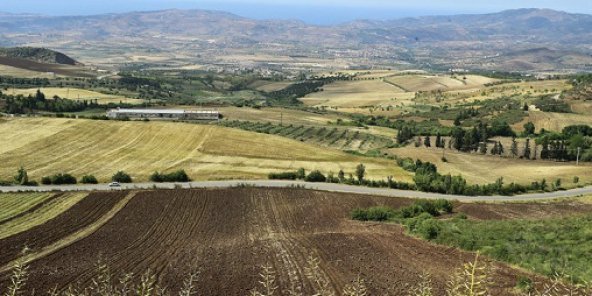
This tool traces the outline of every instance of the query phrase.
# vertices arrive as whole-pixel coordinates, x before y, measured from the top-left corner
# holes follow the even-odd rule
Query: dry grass
[[[13,175],[16,168],[25,165],[31,178],[36,179],[59,172],[68,172],[78,176],[92,174],[105,183],[119,169],[129,173],[138,181],[146,181],[154,171],[166,171],[184,168],[193,179],[202,180],[257,178],[266,178],[268,173],[296,169],[302,167],[308,170],[318,169],[324,172],[344,170],[353,173],[357,164],[365,163],[370,178],[384,178],[390,175],[402,180],[409,180],[409,174],[403,171],[392,162],[384,159],[358,157],[338,151],[311,145],[280,137],[212,126],[167,122],[123,122],[56,119],[52,118],[36,119],[19,118],[0,124],[0,141],[4,142],[6,138],[13,139],[15,149],[5,149],[0,156],[0,178],[7,178]],[[46,127],[69,121],[71,126],[58,132],[38,133],[19,142],[18,134],[24,127],[42,130]]]
[[[218,110],[223,114],[225,119],[230,120],[252,121],[263,122],[271,122],[277,124],[281,122],[284,124],[307,125],[313,124],[316,125],[324,125],[331,121],[335,121],[339,118],[344,118],[344,117],[332,114],[317,114],[293,109],[275,108],[265,108],[257,109],[246,107],[241,108],[235,107],[223,107]]]
[[[143,103],[143,100],[133,99],[115,95],[111,95],[82,89],[72,88],[64,88],[51,87],[47,88],[40,88],[41,92],[45,93],[46,98],[52,98],[55,96],[75,100],[98,100],[99,104],[118,103],[122,102],[132,104],[139,104]],[[34,95],[39,88],[24,89],[18,89],[10,88],[4,92],[11,95],[22,95],[26,96],[30,95]]]
[[[5,65],[0,65],[0,73],[2,73],[2,75],[9,76],[24,78],[54,78],[54,75],[50,73],[33,71],[14,67]]]
[[[324,91],[311,94],[301,99],[302,102],[308,105],[318,105],[334,107],[357,107],[364,106],[389,105],[395,105],[403,103],[410,104],[410,100],[414,97],[414,93],[407,93],[403,90],[393,85],[386,83],[381,80],[365,80],[361,81],[338,81],[322,87]]]
[[[539,181],[544,178],[550,183],[559,178],[563,180],[562,185],[567,188],[576,186],[571,182],[576,175],[580,178],[580,184],[592,183],[592,165],[588,164],[577,166],[573,163],[561,163],[549,161],[532,161],[507,158],[500,158],[496,156],[487,156],[454,152],[450,150],[446,150],[446,157],[449,162],[442,162],[442,149],[433,149],[409,147],[392,149],[389,151],[401,157],[410,157],[414,159],[418,159],[435,163],[441,173],[464,176],[469,182],[482,184],[495,182],[496,178],[503,177],[505,183],[515,182],[523,184],[529,184],[535,181]]]
[[[16,194],[0,194],[0,209],[2,209],[0,212],[0,221],[4,221],[22,213],[38,205],[52,196],[52,194],[46,193],[34,193]]]
[[[50,245],[44,247],[36,252],[27,254],[24,256],[0,268],[0,272],[5,272],[11,268],[15,263],[22,262],[28,263],[43,257],[56,251],[66,247],[88,236],[93,233],[105,224],[127,205],[130,200],[136,195],[136,192],[131,192],[119,202],[108,212],[93,223],[84,228],[61,239]],[[75,196],[85,197],[87,194],[79,194]]]
[[[88,194],[84,193],[68,193],[50,202],[37,210],[12,220],[0,225],[0,239],[2,239],[17,234],[42,224],[56,217],[60,214],[66,211],[84,198]]]
[[[592,125],[592,118],[591,114],[558,113],[554,113],[538,111],[529,111],[529,116],[523,121],[512,127],[518,130],[523,130],[523,125],[528,122],[533,122],[538,132],[543,128],[549,131],[555,131],[560,132],[564,128],[571,125]]]
[[[481,76],[471,75],[463,76],[467,79],[464,79],[462,75],[455,78],[448,76],[431,76],[409,75],[404,76],[387,77],[386,81],[398,85],[403,89],[410,92],[440,90],[444,91],[463,90],[479,88],[488,83],[494,82],[497,80]]]

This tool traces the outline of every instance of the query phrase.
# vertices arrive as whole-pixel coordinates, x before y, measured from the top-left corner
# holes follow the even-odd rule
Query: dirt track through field
[[[88,283],[96,271],[96,264],[100,259],[114,271],[141,274],[150,268],[167,287],[174,291],[182,285],[182,281],[195,266],[200,272],[197,288],[204,295],[247,295],[250,289],[258,287],[260,265],[269,264],[274,267],[282,296],[291,286],[309,296],[315,284],[306,277],[307,262],[310,255],[320,259],[319,277],[330,283],[329,287],[339,294],[343,287],[360,277],[366,280],[371,295],[400,295],[408,289],[404,286],[418,281],[420,275],[426,272],[432,275],[437,294],[442,294],[444,285],[452,270],[473,259],[473,255],[450,248],[438,246],[407,236],[399,225],[354,222],[347,217],[353,208],[385,205],[395,208],[410,204],[411,200],[395,198],[365,196],[295,189],[266,189],[237,188],[233,189],[157,191],[140,192],[105,225],[90,235],[66,247],[33,262],[30,267],[29,289],[42,292],[52,288],[64,289],[71,283]],[[498,264],[496,295],[506,295],[505,291],[514,287],[519,272]],[[5,273],[0,288],[7,284]]]

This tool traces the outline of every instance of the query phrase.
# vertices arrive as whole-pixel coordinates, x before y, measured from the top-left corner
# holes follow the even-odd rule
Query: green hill
[[[0,48],[0,57],[11,58],[23,59],[33,61],[39,63],[53,64],[74,65],[80,64],[75,60],[64,54],[59,52],[44,48],[22,47],[16,47],[14,48]]]

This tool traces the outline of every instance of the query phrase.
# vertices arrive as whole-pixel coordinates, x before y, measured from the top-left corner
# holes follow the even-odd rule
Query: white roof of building
[[[219,113],[218,111],[206,110],[194,111],[190,111],[179,109],[113,109],[109,112],[119,113],[123,113],[144,114],[187,114],[185,113],[194,114],[215,114]]]

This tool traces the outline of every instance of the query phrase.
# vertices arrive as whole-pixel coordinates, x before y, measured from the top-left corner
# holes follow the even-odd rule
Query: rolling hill
[[[530,62],[523,65],[514,62],[504,54],[519,52],[534,60],[540,58],[538,48],[547,48],[560,54],[568,53],[568,58],[550,61],[553,68],[580,71],[590,68],[590,49],[592,45],[592,16],[542,9],[521,9],[481,15],[434,16],[400,19],[385,21],[363,20],[330,26],[319,26],[293,20],[254,20],[224,12],[200,10],[171,10],[87,16],[52,16],[4,14],[0,23],[0,42],[25,46],[47,46],[71,53],[83,60],[100,61],[107,57],[119,62],[137,61],[139,57],[158,57],[160,61],[179,60],[189,63],[235,64],[247,61],[260,63],[277,62],[273,57],[281,56],[294,63],[305,61],[311,63],[349,58],[353,61],[339,67],[364,67],[369,63],[387,66],[408,64],[428,68],[468,68],[502,70],[521,70],[528,71],[547,70],[550,64]],[[327,61],[325,67],[336,66]],[[174,51],[175,55],[167,54]]]

